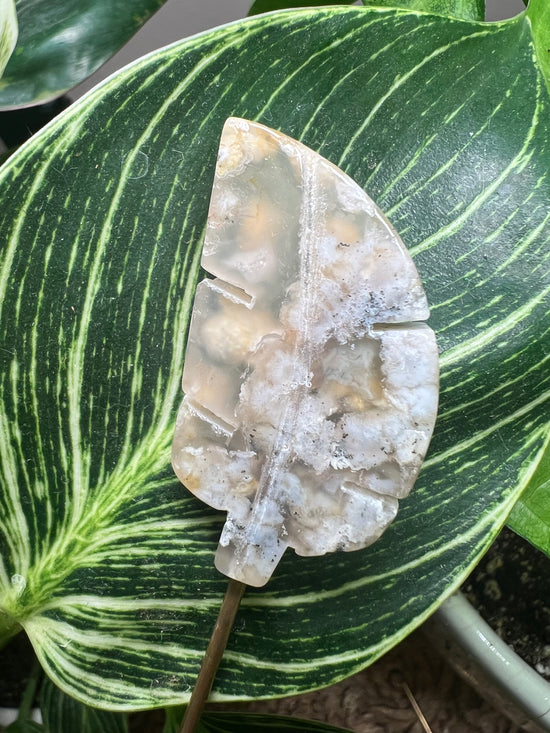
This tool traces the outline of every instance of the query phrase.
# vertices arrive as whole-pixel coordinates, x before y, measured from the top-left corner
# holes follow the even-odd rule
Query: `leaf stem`
[[[0,609],[0,649],[15,635],[22,630],[21,625],[11,615]]]
[[[247,585],[237,580],[230,579],[225,596],[200,669],[189,703],[185,712],[179,733],[193,733],[198,722],[208,697],[228,640],[240,602]]]
[[[42,669],[36,657],[34,656],[32,668],[19,708],[17,720],[20,722],[26,722],[32,720],[32,709],[39,681],[42,675]]]

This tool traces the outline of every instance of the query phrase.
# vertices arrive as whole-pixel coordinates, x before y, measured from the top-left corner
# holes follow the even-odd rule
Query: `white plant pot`
[[[483,696],[491,702],[514,722],[530,733],[550,733],[550,684],[512,650],[490,627],[462,594],[458,592],[445,601],[423,628],[437,648],[454,668]]]

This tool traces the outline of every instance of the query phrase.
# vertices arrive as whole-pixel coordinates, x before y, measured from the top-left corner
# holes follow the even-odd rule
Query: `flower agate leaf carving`
[[[214,276],[199,283],[190,329],[183,379],[184,399],[178,415],[172,458],[174,469],[187,488],[212,507],[228,512],[215,560],[218,570],[248,585],[265,585],[287,546],[301,555],[320,555],[337,550],[359,550],[376,540],[396,515],[399,499],[406,496],[414,483],[429,443],[438,406],[438,358],[434,333],[424,322],[430,313],[416,268],[400,239],[367,194],[341,170],[299,142],[257,123],[230,117],[225,124],[220,145],[202,259],[203,268]]]

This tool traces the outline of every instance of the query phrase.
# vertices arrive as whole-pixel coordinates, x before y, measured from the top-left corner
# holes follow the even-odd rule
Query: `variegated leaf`
[[[14,0],[0,0],[0,78],[16,44],[18,28],[17,25],[17,19]]]
[[[271,731],[293,733],[347,733],[344,729],[338,728],[315,721],[298,719],[284,716],[249,714],[243,713],[207,713],[201,718],[200,729],[199,733],[256,733],[261,730],[267,733]]]
[[[470,20],[483,20],[485,16],[485,0],[362,0],[364,5],[374,5],[381,7],[403,8],[415,11],[428,12],[458,18]],[[248,14],[252,15],[285,8],[338,4],[352,4],[354,0],[337,0],[337,2],[329,2],[323,3],[318,0],[255,0],[252,5]]]
[[[483,20],[485,17],[485,0],[362,0],[364,5],[375,5],[385,7],[398,7],[414,11],[426,12],[468,20]]]
[[[350,733],[349,731],[319,722],[310,720],[305,720],[292,717],[267,714],[261,714],[234,712],[212,712],[208,711],[202,715],[196,733],[257,733],[257,731],[272,731],[294,733]],[[163,733],[179,733],[183,712],[181,707],[167,709],[167,714]]]
[[[508,525],[518,533],[527,539],[538,548],[550,556],[550,433],[547,440],[546,450],[534,474],[519,500],[514,506],[510,516],[507,521]]]
[[[317,0],[255,0],[251,6],[248,14],[249,16],[282,9],[318,6],[325,4],[333,4],[348,5],[353,4],[356,0],[336,0],[336,2],[328,2],[324,3]]]
[[[40,691],[40,709],[44,733],[96,733],[128,733],[128,724],[127,715],[120,713],[115,713],[90,707],[81,703],[60,691],[49,678],[45,678]]]
[[[84,80],[112,55],[121,48],[142,25],[166,0],[90,0],[78,3],[67,0],[15,0],[19,22],[20,34],[17,51],[12,57],[0,82],[0,109],[10,109],[48,102]],[[14,6],[14,0],[0,0],[0,8],[4,5]]]
[[[550,125],[548,89],[532,50],[536,15],[497,24],[480,24],[402,11],[345,7],[276,13],[234,24],[168,48],[121,72],[68,111],[10,158],[0,174],[2,254],[0,277],[0,415],[1,509],[0,624],[5,636],[22,624],[48,674],[64,689],[84,701],[116,708],[135,708],[183,702],[192,686],[225,586],[212,563],[222,518],[189,496],[170,472],[169,454],[180,388],[187,321],[194,291],[219,135],[229,114],[259,120],[304,142],[349,173],[387,213],[413,254],[426,289],[441,352],[441,410],[430,453],[416,487],[385,536],[368,550],[316,559],[286,557],[268,587],[246,595],[214,691],[218,698],[283,695],[328,684],[369,664],[425,619],[461,582],[496,533],[537,466],[548,434],[550,305]]]

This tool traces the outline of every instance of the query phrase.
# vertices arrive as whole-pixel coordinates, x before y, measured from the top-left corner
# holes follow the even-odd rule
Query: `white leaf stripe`
[[[441,357],[440,361],[441,369],[444,370],[458,361],[462,361],[490,345],[495,341],[503,339],[501,338],[514,329],[532,313],[538,305],[545,303],[550,291],[550,284],[548,287],[523,306],[493,326],[450,349]]]
[[[530,129],[527,134],[522,148],[515,157],[498,177],[491,181],[490,185],[484,186],[483,191],[467,206],[463,210],[459,216],[447,226],[441,229],[420,243],[411,248],[411,254],[417,255],[429,248],[439,241],[455,234],[464,226],[473,213],[485,203],[509,177],[522,171],[532,160],[533,151],[528,148],[537,125],[540,109],[537,103]],[[540,95],[541,89],[540,82],[538,91]]]
[[[296,606],[303,607],[304,603],[318,603],[323,602],[325,593],[310,593],[309,597],[291,598],[282,600],[283,606],[290,605],[290,609],[294,614]],[[402,573],[411,569],[415,566],[422,568],[425,564],[422,560],[424,554],[420,552],[420,556],[416,562],[400,569]],[[261,606],[269,605],[273,605],[273,599],[262,599],[261,597],[257,599],[250,599],[250,605],[257,605],[259,601]],[[471,549],[473,543],[474,535],[471,534],[460,537],[460,541]],[[300,669],[301,666],[308,667],[305,661],[302,663],[291,662],[288,666],[289,673],[294,669]],[[368,584],[373,580],[368,578],[363,578],[360,582],[355,584],[354,591],[360,591],[365,582]],[[352,588],[347,587],[343,589],[344,591],[344,602],[349,605],[350,592]],[[186,658],[193,658],[194,655],[193,648],[189,650],[182,650],[182,656]],[[439,562],[443,561],[444,554],[437,550],[433,550],[433,555]],[[454,554],[456,540],[445,549]],[[242,652],[239,656],[242,664],[250,664],[250,659],[242,660]],[[269,666],[267,661],[259,661],[259,667]],[[275,599],[275,606],[281,606],[281,600]],[[165,629],[169,627],[170,623],[163,622]],[[494,517],[487,516],[487,521],[490,522]],[[497,507],[496,511],[501,512],[503,507]],[[334,594],[328,594],[332,601],[334,598]],[[476,527],[473,532],[481,531],[479,527]],[[276,664],[280,669],[280,661]],[[366,594],[371,595],[370,589]],[[337,591],[339,596],[341,591]],[[104,620],[106,616],[101,616]],[[358,663],[362,664],[362,659]],[[329,664],[330,660],[325,663]]]
[[[0,0],[0,78],[3,72],[17,41],[18,27],[14,0]]]
[[[81,405],[79,375],[82,369],[82,353],[73,364],[70,372],[74,376],[68,380],[74,385],[69,391],[70,396],[72,392],[72,417],[69,423],[72,425],[73,441],[80,442],[78,407]],[[167,420],[167,413],[165,409],[163,423],[155,425],[156,430],[165,428],[164,443],[164,450],[153,442],[150,436],[146,436],[144,442],[151,452],[158,456],[158,471],[166,465],[166,450],[171,437],[165,427]],[[94,292],[98,285],[99,279],[97,269],[100,265],[103,251],[101,246],[96,259],[96,269],[92,269],[92,275],[89,284],[87,301],[91,303],[94,297]],[[177,362],[181,364],[183,348],[183,335],[185,330],[183,324],[176,323],[176,333],[180,333],[179,353],[176,353]],[[78,496],[82,493],[77,486],[75,501],[71,502],[74,508],[73,521],[82,513],[82,506],[79,510]],[[73,469],[73,475],[82,478],[84,469],[77,459]],[[188,309],[191,291],[184,300],[182,311],[185,318]],[[194,268],[198,269],[198,254],[195,250],[194,257]],[[192,290],[194,279],[189,277],[187,289]],[[76,345],[77,350],[74,354],[80,353],[83,349],[77,340]],[[84,340],[85,331],[82,325],[80,341]],[[117,502],[121,502],[124,498],[117,492]],[[108,240],[108,235],[103,235],[103,246]],[[175,393],[176,389],[173,384],[170,392]],[[78,455],[79,451],[73,447],[73,453]],[[173,382],[179,384],[179,379],[174,377]],[[109,216],[105,227],[109,227]],[[177,370],[173,369],[172,373],[176,376]],[[140,456],[141,463],[144,463],[143,456]],[[74,251],[76,251],[78,243],[77,239]],[[84,308],[89,310],[91,305]],[[66,531],[70,531],[70,524]],[[150,468],[146,464],[145,469]]]
[[[540,382],[540,374],[549,373],[549,368],[550,354],[539,362],[532,363],[522,374],[503,382],[498,382],[481,390],[481,394],[474,399],[467,399],[450,406],[445,410],[444,419],[448,420],[458,413],[473,413],[477,405],[477,412],[485,409],[486,404],[493,403],[498,400],[503,401],[508,401],[514,398],[519,384],[527,377],[533,375],[538,384],[543,388],[544,384]],[[445,392],[449,395],[454,391],[458,391],[460,395],[464,395],[464,384],[460,384],[456,385],[451,382],[450,386]]]
[[[291,679],[303,674],[307,674],[310,664],[309,660],[305,657],[296,659],[291,662],[272,661],[268,659],[255,657],[241,652],[237,655],[229,651],[226,659],[233,661],[237,667],[242,667],[261,670],[266,674],[276,668],[279,674],[289,675]],[[318,660],[319,667],[318,672],[322,675],[324,666],[329,669],[340,666],[343,660],[358,669],[371,657],[379,653],[381,647],[377,646],[364,649],[359,652],[353,650],[347,653],[343,652],[328,654]],[[65,626],[59,626],[59,633],[53,637],[58,639],[57,644],[64,649],[70,650],[75,649],[80,658],[84,649],[88,646],[85,641],[86,631],[82,632],[82,636],[76,635],[79,643],[74,646],[67,642],[66,632],[70,629],[70,634],[74,633],[74,626],[69,627]],[[202,655],[202,649],[198,650],[193,647],[185,650],[181,649],[177,651],[186,659],[190,661],[190,671],[191,679]],[[113,692],[114,696],[128,694],[131,689],[131,680],[123,679],[117,684]],[[138,639],[131,643],[131,648],[139,652],[144,644],[142,634]],[[148,639],[147,644],[148,654],[154,655],[156,651],[163,652],[162,648],[156,649],[154,644]],[[104,637],[91,640],[90,646],[93,650],[104,643]],[[301,605],[309,599],[300,597],[293,600],[290,610],[294,614],[294,603]],[[390,648],[396,639],[389,637],[383,643],[383,648]],[[163,623],[166,631],[170,629],[170,620]],[[469,545],[474,537],[468,537],[464,539]],[[163,694],[169,694],[169,690],[160,690],[161,698]],[[232,697],[224,694],[221,698],[226,699]],[[440,561],[443,556],[439,553],[437,556]],[[309,602],[314,602],[314,598],[310,598]],[[427,615],[434,609],[428,609]],[[87,623],[84,628],[90,628]],[[47,665],[50,660],[44,660]],[[96,653],[92,652],[94,658]]]
[[[377,33],[384,32],[381,28],[381,17],[374,17],[360,29],[355,28],[331,41],[320,50],[309,57],[289,74],[284,76],[282,81],[271,94],[255,118],[260,119],[264,117],[279,95],[284,95],[286,89],[308,69],[313,68],[318,73],[322,73],[324,64],[329,65],[333,53],[338,51],[339,47],[362,37],[369,28],[376,26]],[[379,55],[390,53],[396,44],[402,44],[409,34],[415,34],[418,30],[418,25],[411,28],[404,24],[405,28],[395,37],[391,34],[389,42],[365,58],[364,64],[372,63]],[[350,75],[358,73],[356,68],[343,76],[331,89],[329,95],[323,98],[314,113],[310,115],[309,119],[303,129],[299,140],[304,138],[313,127],[318,112],[323,109],[324,105],[329,97],[338,92],[338,87],[345,83]],[[390,14],[388,20],[394,30],[396,24],[395,14]]]
[[[63,693],[47,678],[42,681],[40,688],[40,708],[44,729],[48,733],[59,733],[59,731],[79,729],[83,733],[92,733],[99,730],[103,733],[127,733],[128,729],[126,716],[115,714],[89,707],[84,707],[73,698]]]
[[[417,196],[436,184],[439,177],[443,174],[453,165],[459,163],[474,146],[494,120],[495,115],[502,112],[506,115],[505,104],[506,98],[495,101],[493,109],[480,126],[476,130],[466,134],[462,133],[465,139],[464,143],[458,148],[428,176],[424,176],[421,184],[414,178],[400,194],[399,200],[385,209],[387,216],[396,221],[398,211],[414,196]],[[411,160],[395,178],[387,183],[380,195],[381,201],[386,201],[389,194],[395,195],[393,190],[400,181],[414,172],[415,166],[422,164],[425,157],[430,154],[432,145],[438,141],[438,136],[434,132],[418,149]],[[477,106],[483,93],[483,86],[478,82],[479,86],[468,92],[468,98],[460,103],[445,122],[447,126],[453,121],[455,117],[467,114]],[[521,75],[517,75],[510,85],[509,90],[511,94],[523,80]],[[371,175],[375,176],[380,167],[380,163]],[[473,69],[469,69],[467,74],[470,79]],[[476,70],[484,65],[481,59]],[[441,155],[436,155],[437,159],[441,161]],[[442,104],[440,99],[437,104]]]
[[[491,32],[487,29],[475,31],[468,35],[462,36],[451,42],[437,47],[429,53],[416,65],[402,74],[397,76],[393,85],[389,88],[384,90],[384,93],[372,108],[360,127],[355,134],[350,140],[337,164],[342,168],[345,164],[346,158],[348,157],[356,141],[368,126],[377,112],[385,103],[400,87],[408,83],[413,76],[426,65],[430,64],[440,56],[449,52],[454,46],[459,45],[476,38],[480,38],[488,36]],[[429,31],[429,22],[428,27],[424,29]]]

